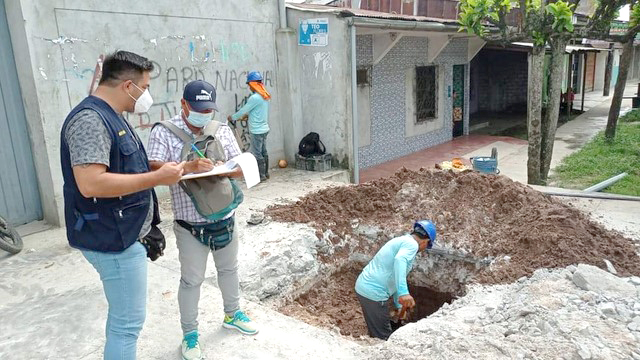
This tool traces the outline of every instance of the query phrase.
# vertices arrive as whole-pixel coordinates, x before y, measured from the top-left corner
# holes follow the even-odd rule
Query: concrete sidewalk
[[[585,100],[585,113],[557,128],[551,164],[551,172],[567,156],[578,150],[600,131],[605,129],[612,96],[608,97],[597,96],[597,93],[591,93]],[[489,156],[493,147],[498,148],[498,166],[501,174],[509,177],[518,182],[527,184],[527,170],[528,148],[527,144],[515,144],[511,142],[497,141],[463,155],[464,159],[475,156]],[[631,107],[631,99],[623,99],[621,113],[628,111]],[[636,92],[638,84],[633,84],[626,87],[625,94],[630,96]]]

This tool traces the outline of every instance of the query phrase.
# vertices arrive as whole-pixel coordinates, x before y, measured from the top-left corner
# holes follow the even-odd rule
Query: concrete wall
[[[118,49],[126,49],[148,57],[155,62],[151,91],[155,103],[148,115],[128,117],[145,142],[154,122],[174,116],[179,108],[178,103],[184,84],[193,79],[204,79],[215,84],[218,90],[219,119],[235,111],[249,93],[245,84],[246,71],[257,69],[265,74],[265,83],[274,96],[270,114],[272,130],[268,139],[268,146],[274,162],[284,155],[282,127],[279,121],[278,91],[276,69],[275,32],[278,20],[277,1],[255,0],[239,0],[231,2],[190,1],[188,6],[177,6],[174,0],[157,0],[153,2],[80,0],[18,0],[6,2],[7,12],[29,126],[33,141],[38,143],[36,161],[46,220],[52,223],[59,222],[62,205],[62,180],[59,162],[59,129],[69,110],[88,95],[92,84],[96,82],[95,70],[100,56]]]
[[[452,39],[430,65],[427,61],[429,38],[404,35],[377,64],[368,63],[372,51],[364,44],[372,44],[371,35],[364,35],[358,41],[358,64],[364,66],[372,66],[371,107],[371,144],[359,148],[360,166],[364,168],[378,164],[451,140],[452,136],[452,100],[451,96],[452,68],[453,64],[467,64],[467,39]],[[415,105],[412,96],[415,66],[438,65],[438,118],[417,126],[414,121]],[[465,108],[468,108],[468,70],[466,73]],[[468,110],[465,114],[465,123],[468,128]]]
[[[339,19],[334,15],[301,11],[288,8],[287,13],[288,26],[294,30],[297,40],[300,19],[329,18],[328,46],[296,46],[290,55],[297,58],[297,62],[293,63],[289,70],[297,74],[301,107],[301,118],[293,120],[302,122],[302,136],[310,132],[315,132],[319,134],[321,140],[333,157],[333,166],[339,166],[350,169],[351,147],[351,71],[350,54],[351,44],[348,26],[345,19]]]
[[[361,147],[371,145],[371,81],[367,85],[358,85],[358,92],[357,96],[358,106],[359,146]],[[360,69],[367,69],[371,79],[371,65],[373,62],[373,36],[357,36],[356,45],[357,58],[356,56],[357,66]]]
[[[611,83],[612,89],[614,88],[616,83],[617,83],[617,79],[619,71],[619,66],[621,51],[617,49],[615,50],[614,51],[613,61],[612,74]]]
[[[595,78],[595,91],[599,91],[603,90],[604,86],[604,82],[606,63],[608,55],[608,51],[602,51],[597,53],[596,61]]]
[[[634,46],[633,49],[633,56],[631,64],[631,69],[629,69],[629,79],[638,79],[640,76],[640,46]]]
[[[502,112],[513,106],[526,106],[527,99],[528,73],[527,53],[514,51],[483,49],[478,54],[471,62],[471,71],[472,91],[471,109],[472,113],[479,111]]]

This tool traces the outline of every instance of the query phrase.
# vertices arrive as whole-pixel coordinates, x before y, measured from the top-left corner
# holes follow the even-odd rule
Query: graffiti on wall
[[[228,124],[233,130],[239,145],[243,151],[248,151],[250,146],[250,141],[248,125],[248,117],[244,116],[239,119],[235,122],[228,122]],[[250,96],[246,96],[242,97],[235,93],[235,112],[239,111],[241,107],[245,105],[249,97]]]
[[[153,60],[154,70],[151,75],[152,86],[151,90],[154,102],[149,112],[142,114],[125,114],[127,120],[131,122],[137,130],[149,130],[155,122],[167,120],[178,114],[180,110],[179,99],[186,84],[194,80],[203,80],[211,82],[216,88],[219,102],[222,97],[234,97],[234,106],[226,111],[237,112],[246,102],[249,96],[249,90],[245,80],[248,72],[255,69],[221,69],[215,70],[200,64],[176,66],[171,64],[163,65]],[[76,66],[70,69],[65,69],[65,81],[80,80],[86,81],[88,87],[86,95],[93,93],[97,87],[102,71],[102,65],[105,57],[103,53],[96,59],[94,67],[81,68]],[[248,151],[250,144],[248,125],[248,119],[244,117],[235,123],[228,123],[236,135],[239,144],[243,151]],[[242,59],[249,56],[245,54],[248,48],[244,45],[232,42],[228,49],[221,45],[220,56],[221,62],[226,62],[230,59]],[[264,84],[268,87],[274,86],[274,70],[260,70],[264,78]],[[198,59],[194,46],[190,45],[188,50],[194,59]],[[225,120],[228,114],[222,109],[221,121]]]
[[[314,52],[316,53],[308,54],[304,55],[302,61],[303,73],[312,75],[315,79],[322,80],[332,80],[332,76],[331,71],[332,67],[331,58],[331,52]]]

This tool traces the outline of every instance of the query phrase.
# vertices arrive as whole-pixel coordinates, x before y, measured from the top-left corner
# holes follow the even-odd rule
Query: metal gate
[[[42,218],[41,204],[24,109],[16,69],[6,16],[4,0],[0,0],[0,197],[0,214],[13,224],[18,225]]]

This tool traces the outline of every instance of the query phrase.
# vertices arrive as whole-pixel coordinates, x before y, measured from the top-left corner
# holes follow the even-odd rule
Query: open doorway
[[[464,89],[465,85],[464,83],[465,69],[464,65],[453,65],[453,86],[452,97],[453,109],[452,113],[453,123],[453,137],[457,137],[464,134]]]

